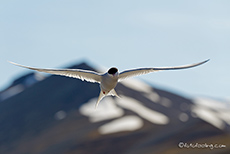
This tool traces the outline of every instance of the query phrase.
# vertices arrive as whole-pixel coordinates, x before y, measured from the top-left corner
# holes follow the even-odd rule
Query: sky
[[[11,61],[30,66],[45,68],[61,68],[85,61],[96,67],[100,67],[109,68],[113,66],[118,67],[119,71],[132,68],[141,67],[154,67],[175,66],[199,62],[208,59],[212,59],[207,63],[198,67],[186,70],[176,71],[163,71],[138,77],[136,78],[162,88],[193,97],[200,96],[205,96],[230,100],[230,72],[226,66],[230,66],[230,1],[224,0],[219,1],[213,0],[195,0],[191,1],[177,0],[118,0],[114,1],[100,0],[96,1],[90,0],[42,0],[38,1],[24,0],[19,1],[15,0],[0,1],[0,67],[1,71],[0,82],[0,90],[6,88],[13,80],[29,71],[12,65],[6,61]]]

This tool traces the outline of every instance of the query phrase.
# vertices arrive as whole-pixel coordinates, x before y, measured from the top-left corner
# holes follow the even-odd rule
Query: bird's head
[[[114,67],[113,67],[108,70],[108,74],[113,76],[113,77],[118,75],[118,69]]]

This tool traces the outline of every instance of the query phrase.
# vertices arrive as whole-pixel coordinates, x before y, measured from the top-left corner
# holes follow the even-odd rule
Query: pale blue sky
[[[180,65],[198,62],[210,58],[211,60],[205,65],[192,69],[181,71],[167,71],[146,75],[139,78],[153,84],[174,90],[192,96],[202,95],[221,98],[226,98],[230,99],[230,74],[228,68],[230,64],[230,1],[198,0],[187,1],[181,0],[140,0],[118,0],[114,1],[102,0],[95,1],[91,0],[42,0],[38,1],[24,0],[18,1],[14,0],[0,1],[0,53],[1,51],[0,64],[1,73],[0,80],[0,89],[6,87],[17,75],[27,72],[25,70],[7,63],[7,60],[30,66],[55,68],[67,66],[73,63],[84,60],[88,60],[97,66],[103,66],[108,68],[112,66],[118,67],[120,71],[131,68],[140,67],[154,67]]]

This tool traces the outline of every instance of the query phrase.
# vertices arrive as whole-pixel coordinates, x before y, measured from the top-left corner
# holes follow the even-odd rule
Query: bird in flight
[[[146,74],[153,72],[164,70],[174,70],[185,69],[198,66],[205,63],[209,61],[209,59],[198,63],[180,66],[170,67],[161,67],[145,68],[141,68],[126,70],[122,72],[119,73],[117,68],[115,67],[110,68],[106,73],[99,73],[94,71],[79,69],[46,69],[30,67],[22,65],[13,62],[9,62],[11,63],[18,66],[37,71],[42,72],[58,75],[70,77],[71,77],[83,80],[81,81],[95,82],[100,84],[100,88],[101,90],[98,99],[95,106],[96,109],[101,99],[107,95],[110,95],[119,97],[114,89],[116,87],[117,83],[127,78],[136,76]]]

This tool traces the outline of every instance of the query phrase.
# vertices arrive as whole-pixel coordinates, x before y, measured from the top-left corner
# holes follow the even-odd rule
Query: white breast
[[[115,88],[117,84],[118,78],[117,76],[111,76],[106,73],[106,75],[105,73],[102,77],[100,88],[101,86],[101,90],[105,92],[105,94],[106,94],[111,90]]]

